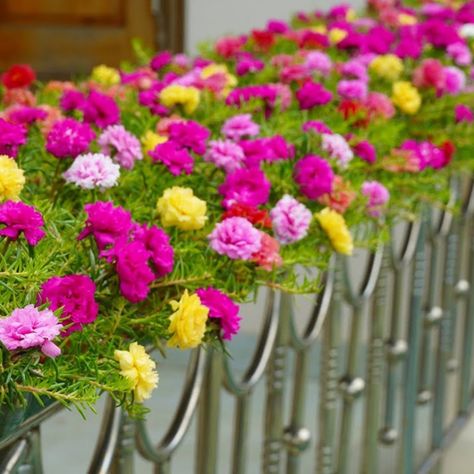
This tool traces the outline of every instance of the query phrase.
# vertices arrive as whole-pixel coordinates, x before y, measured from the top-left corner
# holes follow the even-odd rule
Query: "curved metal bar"
[[[420,220],[408,222],[408,229],[405,235],[403,244],[402,249],[399,255],[396,255],[393,243],[394,239],[391,239],[392,243],[391,248],[391,255],[392,265],[395,270],[398,270],[402,267],[407,265],[413,259],[420,229]]]
[[[452,224],[453,220],[453,216],[451,212],[446,210],[443,210],[437,222],[433,222],[432,215],[431,218],[431,223],[429,227],[429,237],[432,239],[438,237],[445,237],[449,234]],[[449,200],[447,205],[451,207],[454,206],[457,201],[458,197],[458,193],[459,183],[457,178],[453,178],[451,182],[451,191]]]
[[[142,419],[136,422],[137,429],[136,433],[137,449],[144,458],[155,463],[162,463],[167,462],[184,437],[190,426],[192,418],[197,406],[202,385],[204,370],[204,360],[202,349],[197,349],[192,354],[188,367],[185,384],[183,388],[182,395],[176,413],[168,430],[156,447],[152,443],[149,436],[145,422]]]
[[[88,470],[88,474],[107,474],[109,471],[114,461],[114,457],[119,439],[122,412],[120,407],[115,406],[114,400],[108,396],[105,408],[99,438]]]
[[[328,271],[322,276],[323,288],[321,292],[317,293],[315,302],[311,316],[305,328],[302,336],[299,335],[296,326],[293,311],[291,311],[290,324],[290,344],[295,350],[300,351],[310,346],[316,339],[320,333],[329,310],[333,293],[334,279],[334,271],[335,259],[332,257]]]
[[[474,213],[474,179],[471,177],[469,180],[469,189],[467,193],[467,196],[463,203],[462,211],[465,216],[470,215]]]
[[[27,453],[28,449],[28,443],[26,439],[21,439],[11,448],[6,457],[2,462],[0,466],[0,472],[3,474],[14,474],[23,456]]]
[[[224,386],[228,392],[240,397],[250,392],[252,389],[264,375],[270,359],[276,338],[279,320],[280,303],[281,295],[269,289],[267,298],[265,314],[265,324],[257,345],[254,355],[250,364],[244,375],[240,381],[236,380],[232,372],[228,358],[224,358],[224,375],[223,380]]]
[[[376,250],[370,253],[369,262],[367,266],[363,280],[357,292],[354,289],[351,283],[351,279],[349,275],[348,263],[349,259],[344,259],[343,264],[343,272],[346,297],[349,304],[355,307],[360,306],[363,302],[368,300],[374,292],[381,267],[383,255],[383,245],[379,244]]]

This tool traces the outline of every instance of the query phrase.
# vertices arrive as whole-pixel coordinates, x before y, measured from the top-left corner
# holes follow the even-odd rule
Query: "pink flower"
[[[44,283],[38,296],[38,305],[48,303],[52,311],[62,308],[61,318],[65,318],[64,325],[69,326],[64,330],[65,334],[69,334],[75,331],[82,330],[83,325],[92,323],[97,317],[99,307],[95,299],[95,294],[96,286],[89,276],[85,275],[76,274],[61,277],[57,276],[51,278]]]
[[[163,230],[154,225],[149,227],[145,224],[134,228],[134,240],[142,242],[150,254],[150,258],[153,264],[153,269],[155,273],[155,278],[161,278],[172,272],[174,264],[174,250],[170,243],[170,238]]]
[[[67,182],[75,184],[81,188],[86,189],[100,188],[102,190],[112,187],[116,185],[120,175],[120,169],[119,165],[115,164],[110,157],[100,153],[88,154],[77,156],[71,166],[63,175],[64,178]]]
[[[100,128],[104,128],[110,125],[113,125],[119,122],[120,118],[120,111],[117,105],[113,99],[106,95],[93,90],[92,90],[87,98],[77,104],[84,114],[84,122],[93,123]]]
[[[222,292],[214,288],[210,287],[205,289],[201,288],[197,289],[196,292],[203,305],[209,308],[209,318],[217,320],[220,324],[223,333],[222,337],[226,340],[231,340],[234,335],[237,334],[240,328],[240,322],[241,318],[239,314],[239,306],[232,301],[232,299]]]
[[[278,241],[264,232],[260,232],[261,236],[261,246],[259,250],[253,254],[251,260],[266,271],[272,271],[276,267],[282,266],[282,259],[279,253],[280,247]]]
[[[226,255],[232,259],[236,259],[249,260],[261,247],[262,234],[246,219],[241,217],[229,217],[216,225],[212,233],[208,236],[211,248],[221,255]]]
[[[355,153],[366,162],[371,164],[375,162],[377,157],[376,154],[376,150],[373,144],[365,140],[363,140],[356,144],[353,148]]]
[[[454,60],[457,65],[462,66],[466,66],[470,64],[472,60],[472,55],[468,46],[461,42],[448,45],[447,50],[448,55]]]
[[[239,169],[227,176],[225,182],[219,186],[218,191],[224,198],[222,203],[226,209],[234,203],[247,204],[251,206],[256,207],[267,202],[269,197],[271,184],[262,171],[258,169]]]
[[[318,198],[317,201],[324,206],[329,207],[334,210],[340,214],[344,214],[356,196],[356,194],[350,187],[341,177],[336,175],[333,181],[333,188],[331,192],[323,195]]]
[[[82,240],[89,235],[92,234],[96,242],[98,248],[101,253],[106,247],[115,245],[118,240],[129,237],[127,236],[132,228],[132,222],[130,213],[126,210],[119,206],[115,207],[112,202],[105,202],[99,201],[91,204],[86,204],[84,208],[88,216],[85,227],[78,237],[78,240]]]
[[[302,87],[296,91],[296,97],[298,101],[300,109],[305,110],[311,109],[317,106],[324,105],[331,101],[333,96],[331,92],[325,89],[321,84],[313,82],[312,80],[309,80],[304,83]]]
[[[350,147],[344,137],[338,134],[322,134],[322,149],[328,153],[331,158],[335,158],[338,162],[339,166],[343,168],[351,161],[353,157],[353,153]]]
[[[446,72],[444,66],[438,59],[425,59],[415,70],[413,76],[413,82],[418,87],[433,87],[437,91],[443,90],[445,86],[446,76]]]
[[[352,100],[358,100],[362,101],[367,98],[368,92],[367,82],[358,79],[356,80],[342,80],[338,83],[337,88],[337,92],[342,98]]]
[[[27,140],[27,128],[21,124],[14,124],[6,121],[0,118],[0,155],[6,155],[13,158],[17,156],[20,146],[25,144]]]
[[[270,212],[270,216],[272,220],[273,228],[278,241],[283,244],[287,244],[301,240],[307,235],[312,217],[311,211],[305,206],[290,195],[284,195]]]
[[[379,217],[381,214],[385,205],[388,201],[390,196],[387,188],[380,183],[376,181],[365,181],[362,186],[362,194],[368,198],[367,209],[368,214],[374,217]]]
[[[464,122],[468,123],[472,123],[474,120],[474,114],[472,110],[467,106],[463,104],[460,104],[455,107],[455,119],[456,123]]]
[[[194,164],[193,158],[187,150],[173,141],[169,140],[156,146],[154,150],[150,151],[149,154],[152,158],[154,162],[161,162],[168,168],[169,172],[175,176],[178,176],[183,173],[188,174],[192,173]]]
[[[44,224],[43,218],[40,212],[33,207],[20,202],[7,201],[0,205],[0,223],[6,227],[0,229],[0,235],[4,236],[12,240],[17,240],[20,234],[23,233],[26,240],[32,246],[36,246],[39,242],[46,235],[43,228]]]
[[[226,120],[221,129],[221,132],[229,139],[234,140],[238,140],[245,136],[255,136],[259,134],[260,130],[259,125],[254,122],[252,118],[251,114],[240,114],[232,117]]]
[[[322,121],[316,120],[309,120],[302,125],[302,130],[305,132],[313,131],[314,133],[321,134],[326,133],[324,134],[329,134],[333,133],[329,127]]]
[[[210,135],[210,131],[195,121],[189,120],[184,122],[174,122],[169,126],[168,131],[169,139],[190,150],[199,155],[203,155],[206,150],[206,143]]]
[[[328,55],[322,52],[318,51],[312,51],[307,53],[305,59],[304,64],[306,68],[310,71],[319,73],[324,76],[329,75],[333,66],[331,60]]]
[[[443,89],[438,92],[442,93],[446,93],[452,95],[456,95],[460,93],[465,88],[466,82],[466,77],[463,71],[455,66],[445,68],[445,83]]]
[[[382,93],[374,92],[370,92],[367,97],[364,103],[365,107],[368,109],[371,116],[380,117],[388,119],[392,118],[395,114],[395,110],[394,106],[389,97]]]
[[[132,242],[118,242],[114,248],[114,252],[116,256],[116,270],[119,278],[121,294],[130,302],[135,303],[142,301],[147,297],[150,290],[149,284],[155,279],[155,275],[148,264],[151,253],[142,241],[134,241]]]
[[[85,152],[89,149],[90,144],[95,137],[95,134],[89,124],[80,122],[71,118],[67,118],[55,122],[47,136],[46,145],[46,150],[58,158],[75,157]]]
[[[58,335],[63,327],[51,310],[47,309],[43,310],[39,310],[32,305],[29,305],[23,308],[16,308],[9,317],[4,318],[0,318],[0,340],[9,351],[20,349],[28,349],[34,347],[39,347],[46,356],[54,358],[61,353],[60,348],[51,341]]]
[[[227,173],[231,173],[242,167],[242,164],[245,158],[244,152],[241,146],[229,140],[218,140],[209,142],[209,148],[204,158],[205,161],[214,163],[217,167],[221,168]]]
[[[298,161],[295,167],[294,179],[300,188],[300,192],[310,199],[316,199],[324,194],[332,192],[334,173],[329,163],[319,156],[313,155],[308,155]]]
[[[132,169],[136,160],[142,160],[143,157],[139,140],[134,135],[129,132],[121,125],[113,125],[106,128],[99,138],[98,143],[101,148],[101,152],[110,156],[123,167],[127,169]]]

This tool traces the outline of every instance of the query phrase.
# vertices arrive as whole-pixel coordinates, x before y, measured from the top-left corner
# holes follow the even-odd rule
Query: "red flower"
[[[274,34],[268,31],[262,30],[252,30],[252,38],[260,49],[264,51],[268,51],[275,43],[275,39]]]
[[[222,217],[223,220],[232,217],[242,217],[246,219],[253,224],[262,226],[262,227],[272,229],[272,223],[269,215],[266,210],[260,210],[256,208],[249,205],[244,204],[234,203],[229,209],[225,211]]]
[[[364,127],[368,125],[370,120],[367,113],[367,109],[359,102],[351,100],[343,100],[338,107],[339,112],[342,114],[345,120],[348,120],[352,118],[360,118],[353,125],[359,127]]]
[[[2,82],[4,86],[8,89],[28,87],[36,79],[36,75],[33,69],[28,65],[17,64],[10,67],[2,76]]]
[[[445,157],[445,161],[444,166],[445,166],[450,163],[454,155],[456,148],[453,142],[449,140],[447,140],[442,143],[439,147],[442,151]]]

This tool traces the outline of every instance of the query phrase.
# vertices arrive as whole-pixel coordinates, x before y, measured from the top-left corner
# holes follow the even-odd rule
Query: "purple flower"
[[[77,240],[81,240],[92,234],[96,242],[98,249],[102,252],[106,247],[115,245],[117,241],[128,237],[129,232],[132,228],[132,221],[130,213],[126,210],[119,206],[115,207],[112,202],[107,202],[99,201],[91,204],[86,204],[84,208],[88,216],[85,227],[79,235]]]
[[[376,181],[365,181],[362,186],[361,190],[363,195],[368,198],[367,209],[368,214],[373,217],[378,217],[382,214],[383,208],[389,199],[389,192],[385,186],[380,183]]]
[[[454,60],[457,65],[462,66],[466,66],[470,64],[472,60],[472,55],[468,46],[461,42],[448,45],[447,50],[448,55]]]
[[[39,310],[32,305],[29,305],[23,308],[18,308],[13,311],[11,315],[5,318],[0,318],[0,340],[9,351],[20,349],[28,349],[34,347],[39,347],[44,354],[49,357],[57,357],[61,352],[60,348],[51,341],[58,335],[63,327],[51,310],[47,309],[43,310]]]
[[[337,86],[337,92],[342,98],[352,100],[362,100],[366,99],[368,92],[367,82],[360,80],[341,80]]]
[[[376,150],[374,146],[370,142],[363,140],[358,143],[354,146],[354,150],[357,155],[365,161],[372,164],[376,161]]]
[[[243,76],[249,73],[254,73],[259,71],[263,69],[265,65],[264,62],[255,58],[251,54],[246,54],[241,56],[237,62],[236,67],[236,72],[238,76]]]
[[[55,122],[47,136],[46,146],[46,150],[58,158],[70,157],[74,158],[80,154],[87,152],[92,141],[96,137],[89,124],[80,122],[72,118],[66,118]]]
[[[79,105],[84,114],[84,122],[93,123],[100,128],[104,128],[110,125],[113,125],[119,122],[120,118],[120,111],[116,103],[111,97],[93,90],[92,90],[87,98],[83,103]]]
[[[311,109],[316,106],[324,105],[331,101],[333,96],[331,92],[325,89],[321,84],[313,82],[312,80],[307,80],[303,85],[296,93],[296,97],[298,101],[300,109],[304,110]]]
[[[227,173],[231,173],[242,167],[242,164],[245,158],[244,152],[241,146],[229,140],[219,140],[215,141],[210,141],[208,150],[204,158],[205,161],[214,163],[217,167],[222,168]]]
[[[278,241],[283,244],[288,244],[300,240],[306,236],[312,219],[312,214],[309,209],[290,195],[284,195],[270,212],[270,216],[272,220],[273,228]]]
[[[361,61],[357,59],[353,59],[348,61],[342,65],[340,72],[345,76],[348,76],[359,80],[365,83],[368,83],[369,77],[367,72],[367,68]]]
[[[121,125],[113,125],[106,128],[99,138],[98,143],[101,148],[101,152],[110,156],[123,167],[127,169],[133,169],[136,160],[142,160],[143,157],[139,140],[134,135],[129,132]]]
[[[456,123],[464,122],[468,123],[472,123],[474,120],[474,114],[470,107],[467,106],[463,104],[460,104],[455,107],[455,119]]]
[[[135,303],[142,301],[147,297],[150,290],[149,284],[155,279],[155,275],[147,263],[151,253],[142,241],[135,241],[131,242],[118,242],[114,250],[116,258],[116,270],[119,277],[120,286],[120,290],[123,296],[130,302]]]
[[[214,288],[210,287],[206,289],[202,288],[197,289],[196,292],[203,305],[209,308],[209,318],[213,319],[217,319],[220,324],[223,335],[223,339],[227,340],[231,340],[234,335],[237,334],[240,328],[240,322],[241,318],[239,314],[239,306],[232,301],[232,299],[222,292]]]
[[[194,164],[193,158],[188,151],[179,144],[169,139],[168,141],[157,145],[154,150],[150,151],[149,154],[152,158],[154,162],[161,162],[168,168],[169,172],[175,176],[177,176],[183,173],[188,174],[192,173]]]
[[[7,201],[0,205],[0,223],[6,227],[0,229],[0,235],[7,237],[12,240],[17,240],[22,232],[29,245],[36,246],[46,235],[43,228],[44,224],[43,218],[40,212],[33,207],[20,202]]]
[[[161,278],[172,272],[174,264],[174,250],[170,243],[170,238],[165,232],[165,231],[154,225],[150,227],[144,224],[136,227],[134,231],[134,240],[142,242],[149,253],[150,258],[152,262],[155,275],[155,278]]]
[[[233,173],[229,174],[223,184],[219,186],[218,191],[224,198],[222,203],[225,208],[230,207],[233,203],[245,204],[256,207],[267,202],[269,197],[271,184],[262,171],[258,169],[238,169]]]
[[[185,122],[175,122],[170,125],[168,131],[169,139],[190,150],[199,155],[203,155],[206,150],[206,143],[210,135],[209,129],[192,120],[189,120]]]
[[[11,123],[0,118],[0,155],[6,155],[15,158],[17,155],[20,146],[26,143],[27,139],[27,130],[24,125]]]
[[[324,76],[329,75],[333,66],[332,62],[328,55],[322,52],[318,51],[312,51],[307,54],[305,58],[304,65],[306,69],[312,72],[317,72]]]
[[[259,251],[261,247],[261,232],[253,226],[247,219],[240,217],[229,217],[216,225],[212,233],[208,236],[211,248],[221,255],[226,255],[232,259],[236,259],[247,260],[251,259],[252,255]]]
[[[466,83],[466,77],[463,71],[456,67],[452,66],[444,68],[445,74],[445,81],[443,89],[440,91],[451,95],[456,95],[460,93],[465,87]]]
[[[338,162],[339,166],[344,167],[351,161],[353,157],[353,153],[350,147],[344,137],[338,134],[322,134],[322,149],[328,153],[331,158],[335,158]]]
[[[309,120],[302,125],[302,129],[304,132],[308,132],[312,131],[318,134],[329,134],[333,133],[329,127],[322,121],[316,120]]]
[[[86,189],[100,188],[102,190],[115,186],[120,176],[120,166],[114,163],[110,157],[100,153],[79,155],[74,161],[68,170],[62,174],[67,182],[75,184],[81,188]]]
[[[331,193],[334,179],[334,174],[329,163],[319,156],[313,155],[308,155],[298,161],[295,167],[294,179],[299,186],[300,192],[310,199],[316,199],[327,193]]]
[[[51,278],[44,283],[38,296],[38,305],[49,303],[50,309],[55,310],[62,308],[61,318],[65,318],[63,324],[71,327],[65,328],[65,334],[69,334],[76,331],[82,330],[83,325],[92,323],[97,317],[99,308],[95,298],[95,294],[96,286],[89,276],[85,275],[76,274],[61,277],[57,276]]]
[[[255,136],[259,134],[260,130],[259,125],[254,122],[252,118],[251,114],[240,114],[232,117],[226,120],[221,129],[221,133],[223,133],[226,138],[233,140],[239,140],[245,136]]]

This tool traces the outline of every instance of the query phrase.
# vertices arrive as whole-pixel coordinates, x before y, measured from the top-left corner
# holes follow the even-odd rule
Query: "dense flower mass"
[[[8,238],[12,240],[17,240],[22,233],[30,246],[35,246],[45,237],[44,222],[43,218],[40,212],[33,207],[20,202],[7,201],[0,205],[0,225],[5,226],[0,229],[0,235]]]
[[[0,318],[0,340],[8,350],[12,351],[17,350],[22,350],[37,347],[47,356],[52,358],[56,357],[61,353],[60,349],[52,340],[59,335],[62,325],[52,311],[48,309],[40,310],[32,305],[29,305],[23,308],[17,308],[7,318]]]

